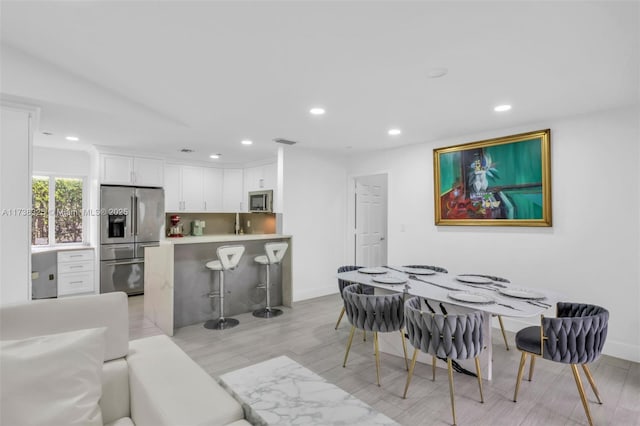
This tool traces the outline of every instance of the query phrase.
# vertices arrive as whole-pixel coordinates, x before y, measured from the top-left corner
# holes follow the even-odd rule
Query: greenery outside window
[[[64,177],[39,175],[32,177],[32,245],[39,246],[74,243],[78,244],[84,242],[84,216],[83,211],[84,179],[80,177]]]

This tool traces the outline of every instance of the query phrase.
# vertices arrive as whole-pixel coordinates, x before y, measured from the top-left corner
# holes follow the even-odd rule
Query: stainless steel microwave
[[[249,212],[272,212],[273,208],[273,190],[266,190],[264,191],[255,191],[249,192],[248,198],[249,208]]]

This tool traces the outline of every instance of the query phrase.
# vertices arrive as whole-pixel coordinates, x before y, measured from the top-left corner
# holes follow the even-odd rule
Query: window
[[[32,244],[37,246],[83,242],[83,206],[84,178],[78,177],[32,176]]]

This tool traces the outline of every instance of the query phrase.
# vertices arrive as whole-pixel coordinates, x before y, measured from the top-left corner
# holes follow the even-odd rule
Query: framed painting
[[[551,227],[552,223],[550,161],[550,129],[542,130],[442,148],[434,149],[435,225],[526,226]]]

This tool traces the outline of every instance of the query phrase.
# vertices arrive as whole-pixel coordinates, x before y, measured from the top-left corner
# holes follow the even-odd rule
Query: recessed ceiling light
[[[246,145],[251,145],[254,143],[250,140],[243,140],[242,139],[241,144]]]
[[[79,141],[79,138],[74,136],[68,136],[67,135],[66,140],[73,141]]]
[[[446,68],[431,68],[433,69],[428,70],[427,75],[430,78],[439,78],[444,76],[448,74],[448,69]]]
[[[495,107],[494,106],[494,111],[499,112],[503,112],[508,111],[512,108],[511,105],[505,104],[503,105],[499,105]]]
[[[221,154],[213,154],[209,156],[211,157],[209,158],[216,159],[220,158]]]
[[[401,130],[396,128],[391,128],[393,129],[388,130],[388,134],[392,136],[396,136],[401,134],[402,132]]]
[[[321,115],[325,114],[325,109],[318,107],[313,107],[315,108],[311,108],[309,112],[313,115]]]

